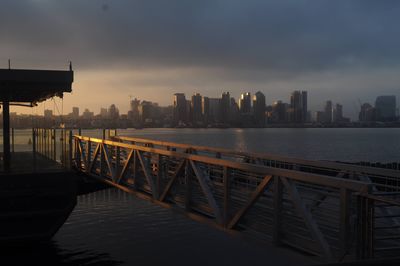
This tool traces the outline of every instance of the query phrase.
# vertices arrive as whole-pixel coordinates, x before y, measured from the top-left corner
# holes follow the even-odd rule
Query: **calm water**
[[[339,128],[335,129],[317,128],[302,128],[298,129],[280,128],[258,129],[162,129],[143,129],[139,130],[131,129],[118,130],[118,135],[130,136],[192,144],[228,148],[243,151],[251,151],[318,160],[338,160],[343,161],[400,162],[400,129],[396,128]],[[31,150],[31,146],[27,144],[31,136],[31,130],[16,130],[15,151]],[[101,130],[82,130],[83,135],[101,138],[102,134]],[[0,148],[2,140],[0,137]]]
[[[31,265],[36,264],[69,265],[224,265],[265,265],[266,260],[272,265],[295,265],[302,261],[297,255],[288,255],[286,250],[263,246],[248,240],[244,241],[236,236],[232,236],[189,219],[171,210],[162,208],[119,191],[112,189],[80,197],[76,208],[67,222],[57,234],[51,243],[32,248],[8,248],[1,250],[0,257],[3,265],[23,264]],[[273,153],[287,156],[323,160],[321,159],[350,161],[376,161],[387,162],[400,161],[400,129],[145,129],[143,130],[119,130],[118,134],[170,141],[229,148],[237,150]],[[20,131],[16,141],[16,150],[29,150],[28,142],[31,131]],[[100,136],[100,131],[84,130],[83,135]]]
[[[274,128],[270,129],[156,129],[134,130],[120,130],[117,134],[143,137],[147,138],[210,146],[229,148],[242,151],[252,151],[276,154],[293,157],[321,160],[359,161],[400,162],[400,129],[375,128],[367,129],[351,129],[347,128],[329,129],[317,129],[313,128],[309,129],[291,129]]]

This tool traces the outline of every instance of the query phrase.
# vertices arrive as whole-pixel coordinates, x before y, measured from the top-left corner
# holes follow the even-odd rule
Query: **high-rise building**
[[[324,122],[327,123],[332,123],[333,121],[333,106],[332,101],[328,100],[325,105],[324,110]]]
[[[139,110],[140,100],[139,100],[136,98],[130,101],[130,110],[128,112],[128,119],[133,122],[135,123],[139,122]]]
[[[193,124],[202,124],[203,120],[202,115],[202,96],[198,93],[197,93],[193,95],[191,101],[191,119]]]
[[[343,121],[343,107],[342,105],[337,103],[333,112],[333,122],[339,122]]]
[[[108,117],[108,113],[107,108],[101,108],[100,110],[100,114],[101,118],[103,118],[104,119]]]
[[[382,121],[392,121],[396,120],[396,96],[392,95],[393,96],[379,96],[376,98],[375,105],[376,110],[377,114],[377,120]]]
[[[239,108],[241,113],[251,113],[251,96],[250,92],[246,92],[248,93],[242,93],[240,99],[239,104]]]
[[[209,124],[209,107],[210,103],[209,102],[209,98],[207,97],[202,97],[202,115],[204,120],[204,124],[207,125]]]
[[[72,110],[72,118],[76,120],[77,119],[79,119],[79,107],[73,107]]]
[[[253,110],[255,122],[257,126],[261,126],[261,127],[265,126],[265,116],[266,104],[266,100],[265,96],[262,92],[258,91],[253,97]]]
[[[307,109],[307,92],[305,91],[295,91],[291,94],[290,101],[291,120],[290,122],[298,123],[302,123],[306,122],[307,114],[308,110]]]
[[[173,115],[173,121],[175,125],[179,125],[181,123],[187,123],[188,110],[186,101],[185,94],[183,93],[175,93],[174,96],[174,102],[173,106],[174,110]]]
[[[89,109],[85,109],[82,115],[83,119],[87,119],[88,120],[93,118],[94,117],[94,113],[89,111]]]
[[[119,119],[119,111],[115,104],[111,104],[108,110],[108,118],[114,121]]]
[[[367,122],[376,121],[377,117],[377,110],[372,105],[368,103],[365,103],[361,105],[361,109],[359,115],[359,121],[363,122]]]
[[[223,92],[221,98],[221,104],[220,102],[221,108],[221,122],[224,123],[229,123],[230,105],[230,96],[229,92]]]
[[[286,118],[287,106],[289,104],[286,104],[281,101],[277,101],[273,103],[271,112],[270,117],[271,122],[276,123],[282,123],[286,122]]]
[[[209,98],[209,122],[212,123],[221,123],[221,99],[217,98]]]

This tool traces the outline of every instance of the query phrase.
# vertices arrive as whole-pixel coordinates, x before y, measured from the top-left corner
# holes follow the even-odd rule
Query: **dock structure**
[[[17,69],[0,69],[0,101],[2,105],[3,113],[3,145],[2,164],[4,172],[9,172],[11,163],[10,142],[10,105],[14,105],[32,107],[36,105],[37,103],[55,96],[62,97],[64,92],[72,92],[73,72],[70,64],[70,71],[52,70],[39,70]]]
[[[66,71],[52,70],[0,69],[0,101],[2,106],[3,126],[3,151],[0,155],[0,213],[0,244],[10,244],[14,242],[23,243],[50,239],[63,224],[76,205],[77,194],[75,181],[71,175],[72,172],[56,161],[40,155],[35,149],[35,131],[32,131],[32,151],[26,152],[14,152],[10,146],[10,105],[32,107],[40,102],[55,96],[62,97],[63,93],[70,92],[73,80],[73,72],[70,65],[70,69]]]
[[[191,218],[211,223],[225,230],[233,230],[271,241],[279,245],[286,245],[319,256],[325,260],[337,262],[398,256],[400,248],[400,202],[399,171],[335,163],[288,158],[264,154],[248,153],[216,148],[119,136],[114,136],[109,139],[100,139],[74,135],[72,139],[71,166],[77,171],[128,192],[163,206],[179,209]]]

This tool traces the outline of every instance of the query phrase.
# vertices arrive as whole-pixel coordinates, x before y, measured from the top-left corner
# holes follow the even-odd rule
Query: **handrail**
[[[228,149],[222,148],[210,147],[194,145],[187,144],[153,140],[141,138],[121,136],[114,136],[113,139],[125,141],[130,141],[142,143],[149,143],[154,145],[167,146],[188,149],[192,149],[200,151],[220,153],[222,154],[233,155],[255,158],[280,161],[289,163],[305,165],[322,168],[332,169],[336,169],[341,171],[345,171],[356,172],[374,175],[391,177],[396,178],[400,178],[400,171],[391,170],[364,166],[352,165],[341,163],[325,161],[315,161],[311,160],[288,157],[265,153],[249,152],[236,151]]]
[[[181,158],[188,159],[199,162],[213,164],[222,166],[235,168],[240,170],[249,171],[260,174],[269,174],[288,177],[295,180],[333,187],[336,188],[343,188],[362,193],[368,193],[369,189],[370,183],[359,181],[339,178],[310,173],[306,173],[294,170],[281,169],[260,165],[248,164],[250,163],[236,162],[227,160],[192,154],[165,150],[160,149],[113,141],[74,135],[74,138],[95,143],[101,143],[118,147],[129,148],[146,152],[150,152]]]

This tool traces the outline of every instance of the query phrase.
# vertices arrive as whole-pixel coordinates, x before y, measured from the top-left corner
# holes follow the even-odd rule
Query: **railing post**
[[[14,128],[11,129],[12,133],[12,151],[14,154],[15,150],[15,135]]]
[[[57,147],[56,143],[57,135],[57,130],[55,129],[53,129],[53,134],[52,138],[53,144],[53,160],[56,161],[57,159]]]
[[[116,154],[115,157],[116,158],[115,165],[115,181],[117,181],[120,174],[120,169],[121,171],[120,164],[120,148],[118,145],[115,149]]]
[[[138,159],[137,152],[139,151],[135,150],[133,154],[133,184],[136,188],[136,182],[138,174]]]
[[[227,227],[230,219],[230,172],[228,167],[224,166],[223,169],[223,180],[224,196],[223,215],[223,224],[225,228]]]
[[[186,160],[185,165],[185,182],[186,186],[185,193],[185,209],[186,211],[190,211],[191,191],[191,180],[190,165],[189,160]]]
[[[69,130],[69,137],[68,154],[68,160],[69,160],[67,165],[69,166],[69,169],[72,169],[73,165],[72,159],[73,155],[73,137],[72,130]]]
[[[277,245],[281,244],[280,243],[281,238],[282,210],[282,201],[283,187],[282,182],[279,176],[274,176],[273,198],[274,221],[273,240],[273,242]]]
[[[351,198],[351,192],[345,188],[341,188],[340,191],[340,227],[339,229],[340,239],[342,254],[345,255],[348,251],[349,240],[351,236],[350,227],[350,218],[351,212],[350,214]]]
[[[163,173],[163,159],[162,155],[158,154],[157,171],[156,186],[156,190],[158,194],[157,197],[157,199],[159,199],[161,195],[161,180]]]
[[[359,195],[357,201],[357,216],[358,220],[357,233],[357,255],[356,253],[358,259],[368,259],[373,257],[373,231],[374,223],[373,219],[374,215],[374,205],[373,200],[366,197]]]
[[[86,147],[87,151],[86,166],[86,172],[88,173],[90,172],[91,158],[92,154],[91,156],[92,151],[91,147],[91,143],[90,138],[87,142]]]

